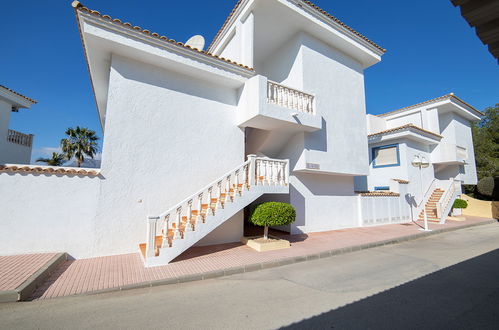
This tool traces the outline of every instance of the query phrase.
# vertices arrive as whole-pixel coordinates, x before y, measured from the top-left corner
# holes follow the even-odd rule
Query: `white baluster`
[[[180,230],[181,222],[181,213],[182,207],[178,207],[176,211],[176,225],[174,233],[174,239],[181,239],[182,237]]]
[[[169,222],[170,214],[168,214],[167,216],[166,214],[163,224],[162,237],[162,241],[161,248],[168,248],[169,246],[168,232],[169,228]]]

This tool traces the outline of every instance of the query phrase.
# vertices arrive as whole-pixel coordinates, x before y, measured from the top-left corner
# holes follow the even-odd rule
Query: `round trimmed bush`
[[[267,239],[268,237],[268,226],[277,226],[286,225],[291,223],[295,221],[296,217],[296,212],[293,206],[287,203],[277,202],[267,202],[258,205],[254,210],[250,217],[249,221],[255,225],[265,227],[264,234],[264,238]]]
[[[493,177],[485,177],[478,181],[477,188],[479,193],[484,196],[491,198],[493,194],[494,190],[494,185],[495,181]]]
[[[464,209],[468,207],[468,202],[462,199],[457,199],[454,201],[453,208],[458,209]]]

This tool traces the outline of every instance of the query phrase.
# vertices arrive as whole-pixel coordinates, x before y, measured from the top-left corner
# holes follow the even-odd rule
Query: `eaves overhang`
[[[445,106],[450,109],[452,106],[452,110],[462,115],[466,118],[472,121],[479,121],[485,114],[475,108],[452,93],[450,93],[445,95],[406,107],[385,113],[377,115],[378,116],[388,120],[408,115],[412,113],[420,111],[422,108],[429,109]]]
[[[32,99],[12,90],[12,89],[9,88],[2,85],[0,85],[0,99],[3,99],[9,103],[14,104],[12,105],[18,109],[21,108],[30,108],[30,106],[36,104],[37,102],[36,100]]]
[[[208,49],[211,53],[219,54],[227,42],[236,26],[236,22],[250,11],[257,6],[259,2],[270,1],[274,1],[292,9],[308,20],[309,24],[314,24],[318,29],[322,29],[321,35],[327,35],[331,36],[334,44],[341,50],[348,54],[354,50],[355,55],[354,58],[362,58],[361,62],[367,67],[380,61],[382,56],[386,50],[345,24],[341,21],[320,8],[309,1],[299,0],[239,0],[234,8],[214,38]],[[292,20],[288,23],[293,24]]]
[[[189,75],[196,79],[215,82],[218,84],[236,88],[242,86],[247,79],[255,75],[253,69],[226,59],[198,50],[151,32],[121,21],[88,9],[82,6],[77,0],[73,3],[92,86],[102,128],[104,129],[107,104],[110,68],[112,56],[121,56],[147,63],[183,74]]]

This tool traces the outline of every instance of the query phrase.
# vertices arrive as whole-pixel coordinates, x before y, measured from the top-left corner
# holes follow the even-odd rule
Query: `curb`
[[[391,245],[418,239],[477,226],[497,223],[499,220],[492,219],[490,220],[456,227],[437,229],[430,232],[424,232],[392,239],[359,245],[324,251],[319,253],[285,258],[261,263],[252,264],[230,268],[213,271],[170,278],[127,285],[78,294],[71,296],[83,296],[144,288],[183,283],[218,278],[272,268],[314,260],[328,258],[330,257],[382,246],[387,245]]]
[[[21,301],[25,300],[30,297],[33,293],[59,266],[63,262],[67,260],[67,253],[58,253],[40,268],[25,281],[14,290],[4,291],[0,292],[0,303],[7,302],[14,302]]]

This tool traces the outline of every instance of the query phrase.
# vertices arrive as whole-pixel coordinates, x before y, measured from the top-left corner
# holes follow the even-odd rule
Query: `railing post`
[[[148,216],[147,221],[148,224],[147,229],[146,251],[146,258],[155,257],[155,252],[156,246],[155,239],[156,241],[157,226],[158,220],[161,218],[158,216]]]
[[[169,219],[170,215],[169,214],[165,216],[162,235],[162,241],[161,248],[165,248],[170,247],[169,244],[168,234],[169,226]]]
[[[290,173],[289,160],[286,160],[284,167],[284,181],[285,185],[288,185],[289,183],[289,175]]]

